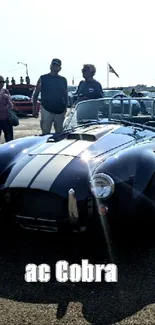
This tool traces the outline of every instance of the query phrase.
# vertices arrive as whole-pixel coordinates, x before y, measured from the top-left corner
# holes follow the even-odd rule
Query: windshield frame
[[[108,116],[104,117],[99,117],[98,113],[95,118],[93,115],[91,118],[82,118],[82,122],[81,122],[83,125],[83,119],[85,119],[86,123],[97,122],[100,124],[103,123],[107,123],[111,121],[122,120],[126,120],[129,118],[134,117],[133,112],[133,107],[136,103],[140,108],[140,103],[143,102],[151,102],[150,113],[150,119],[152,118],[153,120],[155,113],[155,99],[153,98],[146,98],[138,97],[134,98],[130,97],[120,98],[111,98],[107,97],[105,98],[97,99],[93,99],[79,102],[70,112],[71,113],[67,115],[68,122],[64,123],[64,128],[65,130],[73,128],[79,126],[80,128],[80,124],[76,116],[80,106],[82,106],[90,103],[94,103],[94,107],[98,102],[104,102],[108,103]],[[113,110],[113,102],[120,102],[122,110],[122,112],[120,113],[114,113]],[[129,103],[129,107],[128,109],[129,111],[126,115],[124,112],[124,103]]]

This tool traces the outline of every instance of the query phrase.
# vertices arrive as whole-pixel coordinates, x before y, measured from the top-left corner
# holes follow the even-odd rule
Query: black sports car
[[[132,116],[131,110],[129,115],[119,116],[112,113],[109,105],[109,117],[105,118],[96,99],[91,109],[79,102],[70,121],[65,125],[63,134],[51,134],[43,136],[33,136],[15,140],[0,146],[0,197],[1,219],[8,227],[15,223],[29,229],[38,229],[46,231],[71,230],[82,231],[100,222],[103,230],[105,226],[105,221],[116,231],[118,225],[126,226],[137,219],[146,226],[147,221],[154,220],[155,210],[154,202],[155,194],[155,120],[153,116]]]

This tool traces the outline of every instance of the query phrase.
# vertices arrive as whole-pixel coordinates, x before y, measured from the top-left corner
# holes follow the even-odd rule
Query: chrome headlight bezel
[[[115,188],[115,184],[113,179],[108,175],[103,173],[97,173],[92,176],[90,180],[91,191],[93,194],[95,198],[99,199],[103,199],[105,200],[111,197],[114,192]]]

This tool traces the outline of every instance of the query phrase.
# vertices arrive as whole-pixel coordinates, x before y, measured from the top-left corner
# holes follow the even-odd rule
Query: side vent
[[[94,142],[97,140],[95,136],[90,134],[86,134],[82,133],[84,134],[72,133],[68,135],[66,139],[72,140],[76,139],[74,140],[80,140]]]

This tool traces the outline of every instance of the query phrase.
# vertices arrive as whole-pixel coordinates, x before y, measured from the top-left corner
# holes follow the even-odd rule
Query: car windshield
[[[103,98],[103,99],[83,101],[77,104],[75,108],[72,109],[71,113],[67,115],[64,125],[64,129],[67,129],[76,127],[86,123],[90,123],[95,121],[100,123],[104,123],[109,121],[109,119],[121,119],[136,116],[142,116],[146,115],[147,116],[153,114],[153,109],[154,99],[150,100],[140,98],[138,99],[127,98],[123,99]]]

